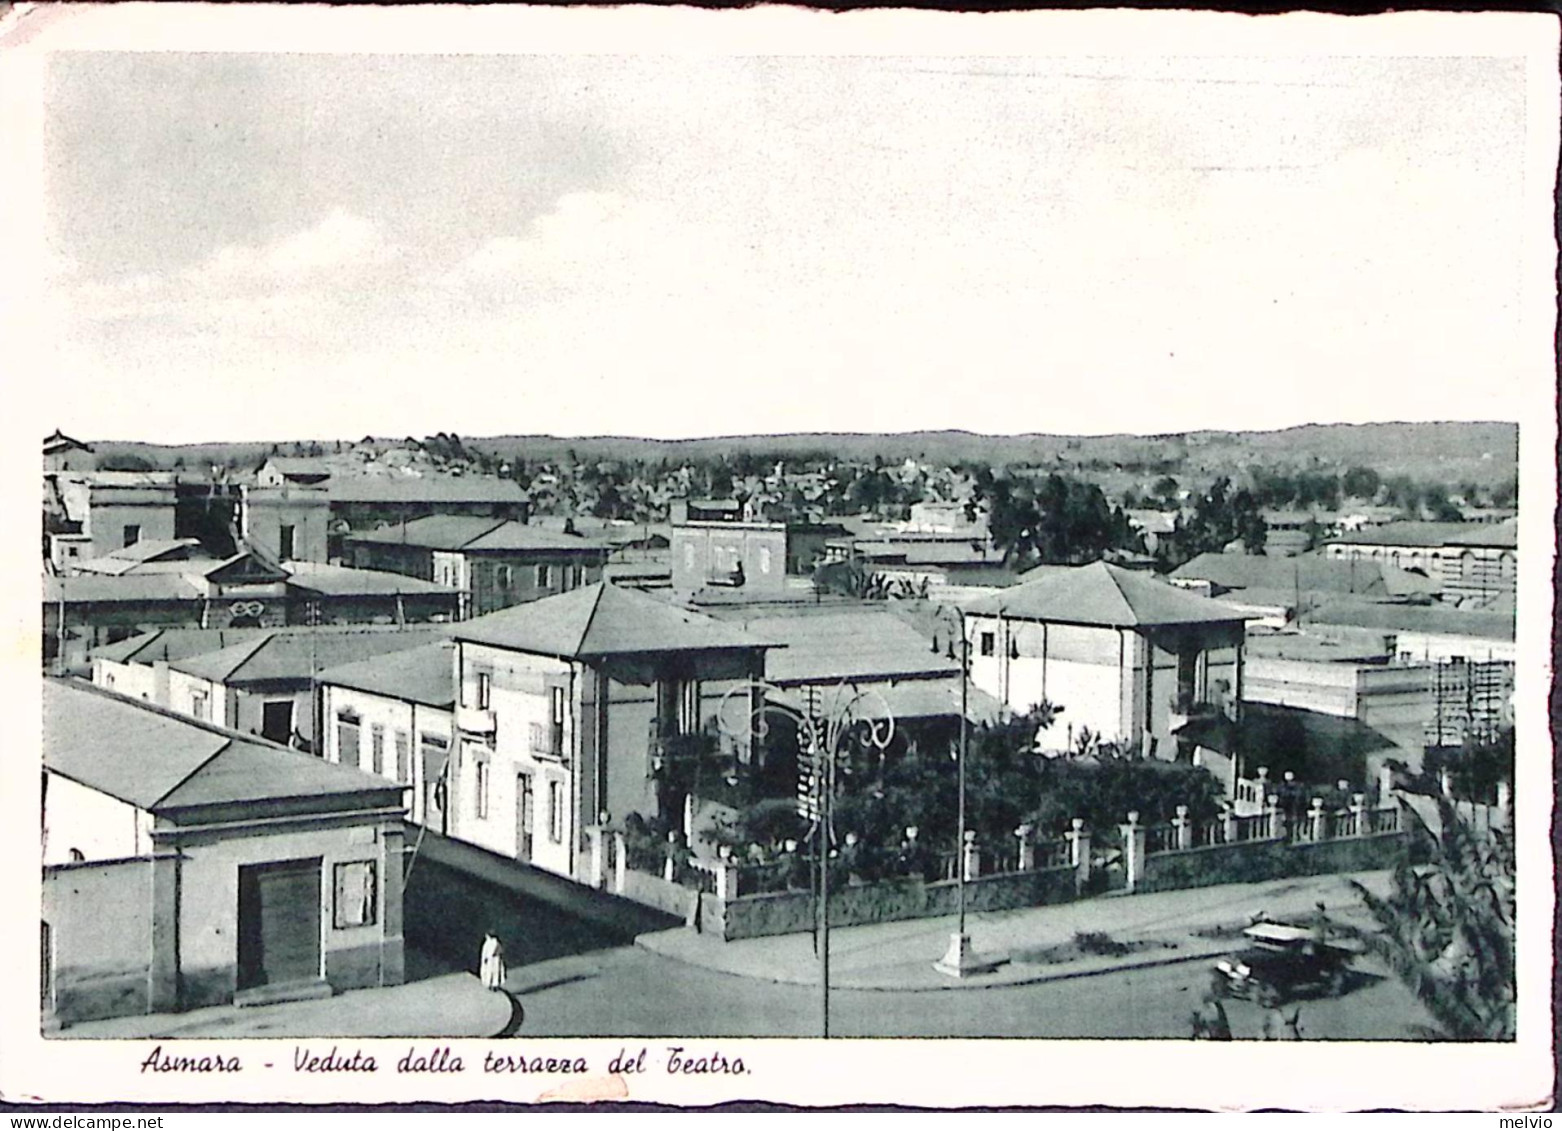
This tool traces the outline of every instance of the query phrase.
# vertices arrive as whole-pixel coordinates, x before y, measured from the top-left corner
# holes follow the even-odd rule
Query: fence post
[[[1174,832],[1175,846],[1180,850],[1186,850],[1192,848],[1192,827],[1188,818],[1188,805],[1178,805],[1175,810],[1176,814],[1172,822]]]
[[[1035,869],[1035,844],[1032,838],[1033,828],[1030,824],[1022,824],[1014,832],[1018,842],[1017,870],[1021,872],[1027,872]]]
[[[1265,837],[1271,839],[1277,839],[1284,835],[1280,820],[1279,795],[1272,793],[1267,795],[1264,813],[1265,821]]]
[[[736,863],[731,859],[731,847],[723,844],[718,851],[719,862],[715,870],[715,897],[724,902],[734,899],[739,895],[739,875]]]
[[[1353,835],[1358,836],[1366,836],[1370,830],[1367,822],[1366,809],[1366,795],[1360,791],[1351,794],[1351,803],[1350,807]]]
[[[1139,815],[1138,811],[1130,811],[1126,824],[1120,826],[1123,844],[1125,875],[1125,889],[1130,892],[1134,891],[1143,875],[1146,851],[1146,829],[1138,824]]]
[[[1325,839],[1325,823],[1326,815],[1323,810],[1323,802],[1321,798],[1315,797],[1311,799],[1311,806],[1307,816],[1308,840],[1317,841]]]
[[[1221,816],[1223,842],[1228,844],[1235,843],[1237,839],[1237,817],[1234,806],[1228,805],[1223,808]]]
[[[1070,861],[1076,872],[1076,892],[1083,892],[1088,885],[1091,873],[1091,834],[1084,826],[1083,818],[1071,818],[1071,830],[1066,835],[1069,843]]]
[[[976,841],[976,834],[974,830],[967,830],[964,835],[964,840],[961,863],[963,879],[967,882],[977,878],[980,873],[980,864],[979,851]]]
[[[612,834],[614,851],[613,858],[613,889],[616,894],[623,894],[626,888],[626,871],[627,867],[626,852],[626,841],[624,833],[620,830],[615,830]]]
[[[607,813],[600,814],[598,823],[587,827],[586,832],[589,844],[589,882],[592,887],[599,890],[605,886],[606,878],[606,831]]]

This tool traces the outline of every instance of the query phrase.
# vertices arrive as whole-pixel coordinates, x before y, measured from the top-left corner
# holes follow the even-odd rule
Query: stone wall
[[[61,1023],[147,1013],[150,1007],[153,942],[152,859],[135,859],[44,868],[42,916],[52,936],[53,1014]]]
[[[916,878],[848,886],[830,894],[830,925],[848,926],[955,914],[958,908],[958,886],[953,880],[928,884]],[[808,931],[814,927],[815,898],[807,892],[787,892],[744,896],[725,901],[707,893],[702,899],[700,929],[729,941]],[[1044,870],[977,877],[966,884],[966,908],[973,912],[1011,909],[1069,901],[1076,897],[1076,868],[1068,866]]]
[[[1285,877],[1374,870],[1393,867],[1403,856],[1409,835],[1397,832],[1310,842],[1288,842],[1283,839],[1268,839],[1151,854],[1145,858],[1143,875],[1136,881],[1135,892],[1165,891],[1230,883],[1256,882]]]

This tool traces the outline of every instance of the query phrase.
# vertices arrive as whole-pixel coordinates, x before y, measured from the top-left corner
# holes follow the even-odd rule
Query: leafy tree
[[[1354,498],[1369,500],[1375,498],[1381,485],[1380,475],[1373,469],[1365,467],[1352,467],[1345,472],[1341,480],[1341,486],[1346,496]]]
[[[1436,1025],[1422,1036],[1461,1041],[1513,1040],[1516,1028],[1515,881],[1513,845],[1500,829],[1479,837],[1460,817],[1448,800],[1438,797],[1441,831],[1435,836],[1416,815],[1418,843],[1431,855],[1429,865],[1413,866],[1407,858],[1394,872],[1390,894],[1381,899],[1353,880],[1353,886],[1376,920],[1381,931],[1364,936],[1367,947],[1384,959],[1427,1009]]]
[[[1198,499],[1190,516],[1178,519],[1176,526],[1177,536],[1172,542],[1178,549],[1180,561],[1168,563],[1174,565],[1206,552],[1222,552],[1230,543],[1239,541],[1249,554],[1262,554],[1267,538],[1267,525],[1259,512],[1256,500],[1248,490],[1240,489],[1231,494],[1229,478],[1221,477],[1214,482],[1209,491]]]
[[[151,472],[157,469],[156,464],[146,457],[133,453],[124,453],[109,456],[101,461],[100,468],[105,471],[140,472]]]

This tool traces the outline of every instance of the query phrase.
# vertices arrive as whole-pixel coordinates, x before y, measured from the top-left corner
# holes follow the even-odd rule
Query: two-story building
[[[467,595],[464,616],[480,615],[599,582],[611,548],[606,542],[569,533],[555,532],[512,520],[456,515],[435,515],[350,536],[345,543],[348,561],[353,565],[429,580],[457,589]]]
[[[45,680],[43,702],[41,1005],[46,1028],[89,1019],[180,1010],[223,1003],[263,1003],[401,983],[404,969],[401,893],[403,832],[401,786],[216,726],[184,718],[71,681]]]
[[[443,834],[448,833],[446,768],[454,734],[455,666],[453,641],[443,640],[326,669],[318,677],[322,701],[322,717],[327,721],[322,752],[327,761],[353,766],[409,787],[408,814],[410,821]]]
[[[763,677],[767,642],[738,628],[605,582],[493,613],[454,626],[457,734],[446,776],[446,827],[452,836],[564,876],[584,878],[586,830],[605,813],[618,822],[630,815],[677,818],[684,801],[670,787],[677,767],[669,763],[680,737],[710,733],[720,700],[714,689]],[[753,755],[748,737],[738,741],[734,756],[745,762]],[[747,692],[741,718],[758,706],[760,691]]]
[[[92,471],[88,472],[60,472],[48,478],[46,497],[56,509],[55,520],[62,530],[51,538],[50,560],[59,568],[74,558],[100,557],[112,551],[144,541],[168,542],[176,538],[177,485],[172,473]]]
[[[1041,733],[1040,741],[1071,749],[1085,731],[1099,741],[1122,744],[1168,758],[1174,754],[1173,732],[1201,711],[1236,714],[1242,696],[1245,614],[1219,601],[1186,593],[1143,573],[1099,562],[1046,575],[964,606],[964,629],[969,643],[972,681],[1012,711],[1024,713],[1044,701],[1064,710],[1055,725]]]
[[[736,500],[682,500],[671,503],[670,552],[672,587],[680,593],[692,593],[707,588],[740,588],[760,594],[782,590],[788,585],[787,578],[806,576],[825,558],[828,541],[846,534],[845,528],[834,522],[768,521]]]
[[[42,446],[43,474],[47,476],[62,472],[96,470],[96,456],[92,446],[67,436],[57,428],[54,433],[44,439]]]

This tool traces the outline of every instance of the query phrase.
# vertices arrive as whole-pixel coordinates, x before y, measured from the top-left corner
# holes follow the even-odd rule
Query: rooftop
[[[190,806],[375,793],[400,793],[399,785],[256,738],[183,717],[73,681],[45,679],[43,691],[43,764],[47,770],[153,813]]]
[[[390,572],[298,561],[283,562],[283,569],[289,573],[289,585],[330,597],[444,594],[454,595],[459,591],[449,586]]]
[[[1377,604],[1346,598],[1325,604],[1307,612],[1304,619],[1313,624],[1362,627],[1401,632],[1417,632],[1511,641],[1515,640],[1515,618],[1509,614],[1479,610],[1468,610],[1436,605],[1424,606],[1415,605]]]
[[[93,573],[117,575],[126,573],[146,564],[163,561],[187,562],[193,557],[206,557],[197,539],[188,538],[171,540],[147,540],[114,550],[95,558],[82,560],[72,563],[74,569]]]
[[[190,628],[171,628],[142,633],[118,642],[92,649],[89,656],[115,662],[149,664],[155,661],[179,660],[212,652],[249,640],[275,630],[259,628],[232,628],[212,629]]]
[[[961,691],[958,679],[943,678],[826,687],[820,696],[817,707],[822,716],[835,715],[855,696],[862,695],[852,709],[858,718],[878,719],[885,717],[886,711],[897,721],[945,717],[960,718]],[[966,718],[980,725],[993,725],[1004,715],[1003,706],[997,699],[973,685],[966,691]],[[804,708],[804,695],[794,688],[775,697],[778,701],[795,709]]]
[[[1147,627],[1161,625],[1245,622],[1247,614],[1221,602],[1189,594],[1144,573],[1098,562],[1030,581],[965,606],[967,615],[1000,615],[1021,619],[1109,627]]]
[[[423,502],[461,503],[468,502],[524,503],[529,497],[515,481],[491,476],[459,476],[361,475],[334,476],[323,485],[332,502],[346,503]]]
[[[66,435],[57,428],[54,433],[43,440],[43,454],[54,454],[60,451],[73,449],[89,451],[93,450],[91,446]]]
[[[584,659],[619,654],[654,653],[719,649],[760,649],[776,645],[707,616],[674,607],[652,597],[605,583],[596,584],[492,613],[452,626],[451,633],[456,639],[549,656]]]
[[[386,654],[329,668],[319,673],[318,682],[354,689],[439,708],[451,709],[455,702],[453,659],[454,641],[442,640],[422,646]]]
[[[422,646],[449,633],[446,626],[418,626],[383,628],[360,626],[324,629],[273,629],[244,641],[210,652],[169,661],[171,669],[218,683],[294,682],[311,679],[315,674],[330,667],[381,654]]]
[[[349,541],[383,545],[404,545],[433,550],[479,552],[552,550],[600,553],[607,549],[609,543],[514,521],[474,516],[433,515],[403,523],[385,525],[371,531],[352,535]]]
[[[47,576],[43,577],[43,600],[51,604],[124,603],[201,599],[202,592],[181,574],[164,573],[134,574],[123,576],[105,576],[87,575],[67,577]]]
[[[1202,553],[1173,571],[1170,577],[1180,580],[1206,580],[1224,589],[1261,589],[1275,591],[1326,591],[1385,597],[1433,594],[1441,590],[1441,584],[1429,578],[1382,562],[1334,559],[1308,554],[1284,558],[1234,553]]]
[[[1329,539],[1331,544],[1399,546],[1430,548],[1449,546],[1484,546],[1514,548],[1517,542],[1517,524],[1515,519],[1499,523],[1467,523],[1402,521],[1362,530]]]
[[[752,616],[741,619],[742,628],[785,646],[767,659],[766,677],[773,683],[831,682],[841,680],[945,676],[959,671],[958,661],[933,648],[930,639],[886,609],[826,608],[803,615]]]

